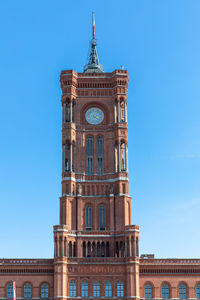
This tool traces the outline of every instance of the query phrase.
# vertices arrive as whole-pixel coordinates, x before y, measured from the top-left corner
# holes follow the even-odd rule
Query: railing
[[[0,266],[3,265],[7,264],[22,265],[52,265],[53,263],[53,259],[31,259],[17,258],[13,258],[11,259],[0,259]]]
[[[200,264],[200,259],[174,259],[176,258],[168,259],[151,259],[147,258],[145,259],[140,259],[140,264]]]

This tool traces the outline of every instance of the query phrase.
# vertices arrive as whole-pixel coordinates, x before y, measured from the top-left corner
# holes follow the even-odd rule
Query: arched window
[[[81,284],[81,296],[84,297],[88,297],[88,282],[86,281],[82,281]]]
[[[162,284],[162,298],[164,299],[168,299],[169,297],[169,285],[167,284]]]
[[[112,297],[112,285],[110,281],[109,281],[105,283],[105,297]]]
[[[145,284],[145,299],[149,299],[152,298],[152,288],[151,284]]]
[[[87,205],[85,209],[85,222],[86,230],[91,230],[92,228],[92,209],[90,205]]]
[[[49,288],[47,283],[43,283],[41,286],[41,298],[48,298],[49,296]]]
[[[12,298],[13,300],[13,284],[11,283],[10,282],[7,286],[7,298],[10,298],[8,299]]]
[[[70,281],[70,286],[69,284],[70,290],[70,297],[76,297],[76,282],[74,281]]]
[[[99,210],[99,224],[100,230],[105,230],[106,224],[106,212],[105,205],[101,204],[103,205],[100,205]]]
[[[25,299],[29,299],[32,298],[32,287],[30,283],[26,283],[24,286],[24,297]]]
[[[87,139],[87,167],[88,175],[92,175],[93,173],[93,138],[92,136],[88,136]]]
[[[123,282],[117,282],[117,297],[124,297],[124,286]]]
[[[199,299],[200,299],[200,284],[197,284],[196,287],[196,298]]]
[[[103,173],[103,140],[102,136],[98,136],[97,139],[97,173],[98,175],[102,175]]]
[[[93,297],[96,298],[100,297],[100,283],[97,281],[98,282],[94,282],[93,285]]]
[[[186,285],[184,284],[180,284],[179,287],[179,298],[182,299],[186,299],[187,297],[187,292]]]

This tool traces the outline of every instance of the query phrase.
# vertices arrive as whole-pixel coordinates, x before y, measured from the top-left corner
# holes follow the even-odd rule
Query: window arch
[[[179,298],[182,299],[186,299],[187,297],[187,289],[185,284],[183,283],[179,285]]]
[[[200,299],[200,284],[197,284],[196,287],[196,298],[199,299]]]
[[[30,283],[26,283],[24,286],[24,297],[25,299],[29,299],[32,298],[32,287]]]
[[[98,136],[97,139],[97,173],[98,175],[102,175],[103,173],[103,138],[102,136]]]
[[[105,283],[105,297],[112,297],[112,283],[109,281]]]
[[[92,228],[92,207],[90,205],[86,205],[85,212],[85,224],[86,230],[91,230]]]
[[[150,284],[145,284],[145,292],[144,290],[145,294],[145,299],[148,299],[152,298],[152,285]]]
[[[100,230],[105,230],[106,226],[106,210],[105,205],[101,204],[99,207],[99,224]]]
[[[93,173],[93,138],[92,136],[88,136],[87,139],[87,171],[88,175],[92,175]]]
[[[69,288],[70,286],[70,294],[69,292],[70,296],[71,297],[76,297],[76,282],[74,281],[70,281]]]
[[[100,283],[97,281],[98,282],[94,282],[93,285],[93,297],[96,298],[100,297]]]
[[[11,299],[12,298],[13,300],[13,284],[11,283],[10,282],[7,286],[6,293],[7,291],[7,298]]]
[[[162,298],[164,299],[168,299],[169,297],[169,285],[165,283],[163,284],[162,285]]]
[[[123,282],[119,281],[117,283],[117,297],[124,297],[124,286]]]
[[[41,298],[48,298],[49,296],[49,287],[47,283],[43,283],[41,286]]]
[[[88,297],[88,282],[86,281],[82,281],[81,284],[81,296],[84,297]]]

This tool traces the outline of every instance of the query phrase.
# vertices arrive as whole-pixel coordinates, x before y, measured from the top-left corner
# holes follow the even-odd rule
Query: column
[[[72,151],[73,151],[72,147],[72,143],[70,143],[70,172],[72,172],[72,162],[73,156]]]
[[[61,240],[62,246],[62,258],[64,255],[64,240],[63,236]]]
[[[127,124],[127,101],[125,100],[124,102],[125,106],[124,110],[125,108],[125,121]]]
[[[66,121],[66,103],[64,103],[63,106],[63,123],[67,122]]]
[[[121,151],[120,147],[120,145],[121,147],[120,142],[118,142],[118,172],[122,171],[121,170]]]
[[[128,146],[126,142],[126,170],[128,173]]]
[[[134,238],[134,257],[138,256],[135,254],[137,253],[136,250],[136,238]]]
[[[125,257],[127,257],[127,239],[125,239]]]
[[[72,122],[72,99],[70,102],[70,122]]]
[[[129,255],[131,258],[132,254],[132,241],[130,237],[129,239]]]
[[[117,103],[118,105],[118,109],[117,111],[118,115],[118,122],[122,121],[121,120],[120,109],[120,100],[119,99]]]
[[[57,237],[57,257],[59,257],[59,237]]]
[[[69,247],[67,239],[66,242],[66,257],[69,257]]]
[[[73,101],[73,121],[75,124],[76,120],[76,103],[77,102]]]
[[[54,257],[56,257],[56,239],[54,239]]]
[[[66,146],[64,144],[62,147],[62,172],[65,172],[65,150]]]

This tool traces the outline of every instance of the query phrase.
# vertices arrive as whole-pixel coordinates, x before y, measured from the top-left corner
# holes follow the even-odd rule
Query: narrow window
[[[86,281],[82,281],[81,284],[81,296],[84,297],[88,297],[88,282]]]
[[[167,284],[162,284],[162,298],[164,299],[168,299],[169,297],[169,285]]]
[[[24,285],[24,297],[25,299],[29,299],[32,298],[32,289],[31,284],[27,283]]]
[[[179,287],[179,298],[182,299],[186,299],[187,297],[187,292],[186,285],[184,284],[180,284]]]
[[[124,297],[124,286],[123,282],[117,282],[117,297],[120,297],[118,298],[123,297]]]
[[[145,287],[145,299],[149,299],[152,298],[152,288],[151,284],[146,284]]]
[[[70,281],[70,297],[76,297],[76,282],[74,281]]]
[[[94,282],[93,287],[93,297],[96,298],[100,297],[100,286],[99,282]]]
[[[105,230],[106,224],[106,214],[105,205],[100,205],[99,210],[99,224],[100,230]]]
[[[7,285],[7,298],[11,299],[12,297],[13,299],[13,283],[12,285],[11,283]]]
[[[196,287],[196,298],[199,299],[200,299],[200,284],[197,284]]]
[[[97,139],[97,171],[98,175],[102,175],[103,173],[103,138],[100,136],[98,136]]]
[[[92,228],[92,210],[91,206],[87,205],[85,209],[85,222],[86,230],[91,230]]]
[[[41,287],[41,298],[48,298],[49,294],[49,288],[47,283],[43,283]]]
[[[112,286],[111,282],[106,282],[105,285],[105,297],[112,297]]]
[[[92,175],[93,173],[93,137],[89,136],[88,138],[87,136],[87,169],[88,175]]]

